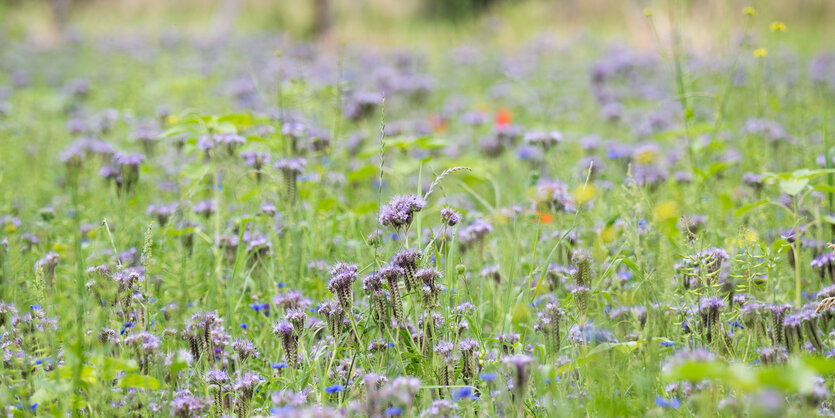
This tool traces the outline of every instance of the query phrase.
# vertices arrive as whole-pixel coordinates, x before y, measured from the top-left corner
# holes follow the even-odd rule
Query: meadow
[[[405,416],[832,416],[835,364],[835,235],[833,120],[835,101],[835,45],[762,9],[733,8],[722,51],[700,47],[659,9],[633,10],[645,39],[637,45],[607,33],[541,30],[510,43],[504,21],[487,17],[455,37],[436,36],[429,45],[380,46],[365,42],[314,42],[284,33],[234,33],[221,37],[197,37],[178,32],[111,36],[71,33],[62,44],[39,45],[10,33],[0,37],[0,404],[6,416],[276,416],[280,417]]]

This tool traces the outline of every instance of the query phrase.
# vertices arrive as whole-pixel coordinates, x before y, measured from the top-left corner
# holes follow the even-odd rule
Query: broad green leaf
[[[141,388],[153,390],[157,390],[161,387],[160,382],[156,379],[152,377],[135,374],[127,374],[120,380],[118,386],[121,387],[128,387]]]
[[[734,217],[738,217],[746,213],[751,210],[766,204],[768,203],[768,200],[762,200],[753,204],[746,205],[739,208],[734,212]]]
[[[795,196],[801,192],[809,183],[809,178],[794,178],[792,179],[787,179],[779,181],[779,187],[782,192],[790,196]]]

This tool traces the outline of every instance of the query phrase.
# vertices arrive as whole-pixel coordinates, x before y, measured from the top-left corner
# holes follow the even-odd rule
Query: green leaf
[[[100,360],[101,374],[101,378],[105,380],[110,380],[115,378],[120,371],[129,372],[139,370],[136,361],[131,359],[124,359],[105,357],[101,357]]]
[[[800,178],[787,179],[779,181],[779,187],[782,192],[790,196],[795,196],[801,192],[807,186],[809,182],[809,178],[802,177]]]
[[[783,252],[791,247],[791,244],[787,241],[783,239],[778,239],[773,242],[772,246],[772,250],[778,253],[782,253]]]
[[[161,387],[160,382],[156,379],[152,377],[135,374],[126,374],[120,381],[118,385],[120,387],[128,387],[141,388],[153,390],[157,390]]]
[[[352,172],[347,175],[347,180],[350,182],[355,182],[367,179],[372,177],[379,173],[379,167],[374,165],[367,165]]]
[[[746,213],[751,210],[768,203],[768,200],[762,200],[753,204],[746,205],[739,208],[734,212],[734,217],[738,217]]]

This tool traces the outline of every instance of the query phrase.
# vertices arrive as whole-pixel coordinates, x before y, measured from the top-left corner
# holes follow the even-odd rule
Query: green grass
[[[25,73],[31,81],[0,94],[7,111],[0,119],[0,241],[0,302],[14,304],[15,314],[0,304],[0,345],[3,349],[0,402],[12,414],[109,416],[120,411],[143,416],[170,415],[187,389],[209,416],[265,414],[290,402],[273,393],[306,394],[295,409],[323,405],[361,416],[398,406],[404,416],[418,415],[442,395],[464,416],[758,415],[772,389],[784,415],[805,416],[828,408],[833,362],[823,356],[833,347],[828,310],[811,321],[820,331],[821,349],[794,348],[787,359],[769,365],[756,349],[774,346],[793,330],[775,325],[767,307],[750,319],[732,299],[743,292],[763,304],[792,304],[796,315],[819,306],[813,295],[828,284],[810,264],[832,238],[829,175],[815,163],[829,141],[831,92],[809,80],[809,60],[827,46],[821,26],[788,23],[788,33],[769,32],[767,8],[747,24],[754,41],[739,47],[700,48],[685,17],[680,22],[683,49],[672,51],[657,8],[658,39],[633,49],[611,35],[653,40],[650,21],[619,26],[603,20],[578,26],[609,28],[594,35],[560,29],[542,34],[542,21],[526,26],[526,16],[548,8],[537,2],[527,10],[499,9],[507,24],[493,36],[473,27],[437,26],[413,71],[432,75],[436,87],[423,98],[392,93],[366,117],[353,121],[342,114],[347,91],[375,89],[375,73],[395,59],[364,60],[376,49],[357,42],[314,50],[319,62],[297,60],[297,42],[247,35],[219,44],[185,38],[171,47],[155,37],[120,42],[91,31],[83,42],[43,50],[14,40],[2,40],[0,86],[11,85],[16,73]],[[419,266],[440,272],[437,307],[399,283],[405,320],[415,335],[430,333],[423,310],[440,315],[430,343],[390,324],[382,328],[362,281],[403,249],[422,250]],[[77,139],[94,134],[122,153],[145,153],[135,186],[119,188],[99,174],[110,158],[86,154],[78,167],[58,158]],[[330,267],[341,261],[357,265],[352,309],[336,336],[315,308],[335,296],[328,288]],[[489,153],[482,139],[495,137],[503,108],[525,132],[558,130],[564,138],[552,147],[522,148],[522,137],[504,140],[502,153]],[[378,224],[379,211],[395,194],[426,198],[407,231]],[[298,337],[298,367],[277,367],[288,360],[287,342],[272,331],[295,303],[306,311],[308,325]],[[268,164],[260,173],[243,162],[241,151],[267,152],[275,159],[303,156],[307,164],[291,190],[283,173]],[[602,87],[623,106],[621,121],[605,120],[592,69],[625,63]],[[214,357],[199,338],[190,346],[190,322],[211,310],[220,318]],[[321,148],[309,134],[294,141],[278,118],[296,114],[329,133],[331,141]],[[94,123],[111,107],[120,113],[111,130],[71,134],[73,121]],[[202,136],[235,133],[246,141],[231,152],[222,144],[207,152],[200,148]],[[559,267],[575,268],[572,252],[582,249],[592,255],[588,282]],[[525,387],[507,387],[519,374],[508,362],[514,354],[531,356]],[[232,93],[232,83],[250,81],[256,109],[242,108]],[[536,332],[538,315],[551,313],[560,306],[559,334]],[[475,62],[459,65],[448,41],[479,47]],[[163,224],[145,210],[149,204],[177,203],[179,209]],[[779,123],[791,138],[747,128],[753,117]],[[703,318],[699,305],[712,296],[725,301],[716,322]],[[259,374],[256,393],[231,388],[243,370]],[[426,29],[410,26],[393,30],[384,44],[398,44]],[[584,326],[609,333],[608,341],[577,341],[577,330]],[[668,362],[685,349],[705,349],[716,358]],[[730,255],[715,274],[702,250],[721,249]],[[157,127],[151,151],[134,138],[137,126]],[[230,343],[238,338],[252,342],[259,355],[243,359]],[[147,330],[160,344],[147,352],[129,342]],[[439,212],[448,206],[463,215],[459,226],[443,226]],[[129,264],[143,268],[142,280],[119,290]],[[465,230],[478,221],[488,221],[493,231],[469,241]],[[389,378],[377,395],[362,383],[369,372]],[[72,96],[67,88],[76,76],[90,79],[88,94]],[[475,126],[461,122],[465,111],[482,111],[488,122]],[[226,370],[231,383],[217,386],[205,377],[209,370]],[[705,222],[691,231],[681,228],[681,216],[703,215]],[[448,358],[425,351],[443,340],[455,346]],[[201,201],[214,202],[215,212],[203,217],[192,210]],[[661,170],[664,179],[643,184],[641,170]],[[433,124],[427,133],[411,127],[392,132],[404,121]],[[780,236],[793,227],[803,227],[803,244]],[[52,251],[59,257],[54,272],[38,263]],[[763,174],[760,185],[745,185],[743,173]],[[415,390],[398,387],[407,375],[421,380]],[[724,34],[746,27],[744,20],[729,19]],[[457,399],[461,388],[471,386],[478,399]],[[230,406],[216,404],[214,396],[228,389]],[[619,158],[614,158],[610,140],[628,148]],[[600,136],[598,148],[583,148],[588,135]],[[247,248],[253,236],[263,237],[270,249],[257,245]],[[460,351],[470,338],[478,344],[474,354]],[[386,315],[394,316],[394,296],[384,304]],[[261,205],[273,203],[279,215],[265,214]],[[366,137],[357,146],[349,138],[357,131]],[[168,106],[171,116],[158,118],[157,108]],[[455,311],[464,301],[474,306],[464,314]],[[499,280],[481,272],[496,265]],[[291,291],[300,291],[305,302],[292,302]],[[105,328],[115,333],[109,342],[99,337]],[[571,292],[579,279],[589,292]],[[363,32],[346,35],[346,39],[367,40]],[[464,364],[475,365],[474,376],[466,376]],[[677,181],[677,171],[690,175],[691,181]],[[816,341],[803,327],[802,342]],[[592,171],[580,162],[594,156]],[[108,274],[87,270],[104,264]]]

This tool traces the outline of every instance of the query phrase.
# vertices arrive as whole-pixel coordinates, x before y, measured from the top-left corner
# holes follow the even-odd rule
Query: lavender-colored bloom
[[[253,343],[251,341],[243,339],[236,339],[232,344],[232,348],[236,353],[241,361],[245,361],[250,358],[257,358],[259,354]]]
[[[333,294],[337,296],[342,307],[345,312],[351,312],[353,301],[353,293],[352,284],[357,280],[357,266],[341,262],[334,265],[331,271],[331,278],[328,284],[328,290]]]
[[[390,200],[388,204],[384,205],[381,209],[379,215],[379,223],[383,226],[390,226],[396,229],[408,230],[413,220],[414,213],[418,212],[424,208],[427,202],[417,195],[405,195],[403,196],[396,196]]]
[[[456,225],[460,222],[461,218],[460,214],[453,210],[449,208],[443,208],[441,211],[441,219],[444,224],[451,227]]]
[[[172,416],[184,418],[191,417],[195,417],[199,416],[205,412],[207,405],[205,401],[192,395],[187,389],[176,393],[169,406]]]
[[[517,397],[517,402],[523,402],[528,389],[528,383],[530,379],[531,369],[530,371],[531,365],[534,361],[534,358],[525,354],[517,354],[504,359],[503,364],[510,366],[513,370],[513,388],[514,392]]]
[[[213,214],[216,210],[216,205],[214,200],[204,200],[195,204],[193,208],[194,213],[202,216],[207,218]]]

